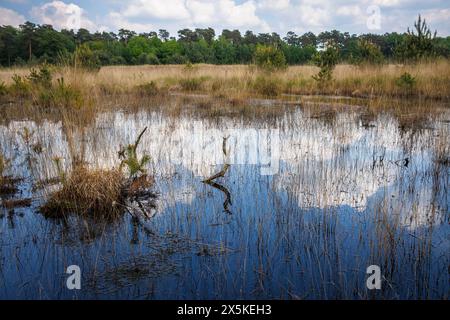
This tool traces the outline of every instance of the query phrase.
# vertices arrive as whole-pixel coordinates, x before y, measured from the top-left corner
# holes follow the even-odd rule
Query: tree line
[[[43,63],[57,63],[78,52],[89,58],[89,63],[94,66],[113,65],[164,64],[204,63],[219,64],[246,64],[254,62],[256,52],[263,47],[274,48],[282,54],[286,63],[290,65],[312,63],[315,56],[331,44],[337,51],[339,61],[351,63],[366,62],[376,63],[386,61],[400,61],[428,57],[450,57],[450,37],[438,37],[428,27],[420,15],[412,30],[408,29],[406,33],[364,34],[358,35],[336,30],[327,31],[316,34],[309,32],[299,35],[291,31],[283,37],[276,33],[262,33],[256,34],[249,30],[243,34],[238,30],[224,30],[218,36],[212,28],[183,29],[178,31],[177,37],[172,37],[168,31],[163,29],[139,34],[131,30],[121,29],[117,32],[98,32],[92,33],[86,29],[57,31],[51,25],[45,24],[41,25],[27,22],[16,28],[12,26],[0,26],[0,62],[1,66],[25,65]]]

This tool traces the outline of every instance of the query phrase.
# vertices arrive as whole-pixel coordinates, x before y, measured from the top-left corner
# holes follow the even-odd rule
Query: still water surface
[[[419,130],[402,128],[395,117],[383,113],[367,120],[357,112],[341,112],[329,119],[314,118],[307,110],[300,109],[269,120],[203,119],[187,115],[173,118],[154,111],[100,113],[93,123],[82,129],[68,130],[62,122],[10,121],[0,127],[0,152],[11,161],[6,174],[23,178],[19,192],[11,198],[33,198],[31,207],[0,210],[0,298],[24,298],[53,299],[57,298],[196,299],[277,298],[287,299],[446,298],[449,292],[449,165],[438,161],[438,153],[450,149],[449,112],[429,121]],[[37,187],[39,182],[58,175],[53,158],[62,157],[64,166],[69,171],[74,154],[81,155],[92,168],[110,168],[118,165],[118,148],[133,142],[143,127],[148,127],[138,150],[152,156],[148,170],[155,175],[158,198],[150,219],[138,221],[126,215],[114,221],[101,221],[73,216],[63,219],[45,218],[38,210],[47,193],[58,186]],[[383,275],[382,290],[369,292],[366,287],[366,267],[379,264]],[[82,272],[82,290],[67,290],[65,268],[70,265],[79,265]],[[204,184],[202,180],[220,170],[225,162],[232,164],[224,178],[217,179],[215,184]],[[224,136],[229,155],[225,157],[222,150]],[[33,145],[42,144],[42,152],[35,152]],[[29,128],[30,138],[24,138],[24,128]]]

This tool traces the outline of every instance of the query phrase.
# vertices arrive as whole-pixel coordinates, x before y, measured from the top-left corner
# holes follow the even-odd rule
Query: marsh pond
[[[152,109],[126,110],[121,108],[97,113],[89,124],[68,127],[64,121],[52,118],[12,117],[0,121],[0,151],[4,160],[3,175],[15,180],[15,191],[1,194],[0,223],[0,299],[314,299],[410,299],[448,298],[450,250],[449,187],[450,113],[447,108],[412,125],[389,112],[369,114],[362,108],[346,108],[333,112],[331,107],[313,109],[300,104],[268,117],[207,116],[186,112],[175,115]],[[40,209],[48,196],[60,187],[57,177],[63,172],[70,173],[76,159],[82,159],[90,169],[118,167],[118,150],[132,142],[146,126],[146,131],[139,144],[138,153],[150,155],[145,170],[155,180],[145,215],[124,213],[111,218],[72,214],[57,216],[43,214]],[[67,266],[78,265],[81,271],[81,290],[69,290],[67,286]],[[381,272],[381,290],[369,290],[367,267],[377,265]],[[226,164],[224,177],[203,181],[223,169]],[[269,102],[260,108],[271,108]]]

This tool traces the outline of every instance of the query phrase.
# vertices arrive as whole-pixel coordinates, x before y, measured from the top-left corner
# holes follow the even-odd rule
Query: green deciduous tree
[[[274,46],[258,45],[256,48],[254,55],[254,62],[258,68],[262,69],[262,70],[270,72],[280,70],[286,68],[286,60],[284,55],[282,51]]]

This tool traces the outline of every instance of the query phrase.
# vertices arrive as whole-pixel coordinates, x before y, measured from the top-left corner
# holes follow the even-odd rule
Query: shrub
[[[157,56],[153,53],[141,53],[138,57],[133,59],[134,64],[139,65],[146,64],[155,65],[159,65],[160,63],[160,62]]]
[[[64,78],[59,78],[61,79],[57,79],[57,84],[49,88],[42,88],[38,90],[35,99],[35,103],[43,107],[76,108],[81,108],[85,102],[84,97],[81,91],[65,83]]]
[[[400,77],[396,79],[396,85],[405,91],[410,92],[413,90],[416,84],[416,78],[407,72],[404,72]]]
[[[314,57],[314,62],[316,66],[320,67],[320,72],[316,75],[312,78],[317,81],[319,85],[323,85],[332,80],[332,73],[338,61],[338,49],[333,46],[329,46],[323,51],[317,53]]]
[[[287,66],[285,57],[282,51],[275,47],[271,46],[257,45],[256,49],[253,57],[255,65],[260,69],[269,72],[286,69]]]
[[[27,77],[28,81],[33,85],[36,86],[40,86],[46,88],[50,88],[52,85],[52,75],[50,69],[48,65],[45,64],[40,67],[39,71],[33,68],[30,70],[30,74]]]
[[[130,178],[136,178],[139,173],[146,174],[145,165],[151,160],[150,156],[145,154],[139,159],[137,152],[137,148],[143,135],[147,129],[147,126],[139,135],[137,139],[134,144],[130,144],[124,149],[119,152],[119,155],[124,158],[121,162],[120,167],[121,170],[125,164],[127,167],[129,172]]]
[[[9,92],[14,96],[19,97],[24,97],[28,96],[31,92],[31,86],[29,82],[27,79],[16,74],[15,73],[12,77],[12,79],[13,83],[11,84],[9,88]]]
[[[7,94],[8,92],[7,86],[6,86],[4,82],[0,82],[0,96],[3,96]]]
[[[78,46],[75,51],[73,55],[73,63],[75,67],[77,67],[85,69],[91,71],[97,71],[99,70],[101,66],[100,61],[97,55],[90,49],[88,45],[84,44],[83,44],[79,46]]]
[[[262,95],[267,96],[273,97],[274,96],[278,96],[281,92],[282,88],[281,87],[280,80],[277,78],[270,77],[266,76],[259,76],[254,80],[253,85],[253,87],[256,92]]]
[[[379,47],[371,42],[367,40],[363,39],[359,39],[357,42],[357,46],[356,55],[355,59],[357,63],[361,63],[378,64],[383,62],[383,55]]]
[[[66,107],[72,107],[79,108],[83,105],[84,101],[83,95],[82,95],[81,91],[76,89],[70,85],[65,84],[64,79],[65,78],[57,79],[57,85],[53,88],[52,92],[53,102],[55,106]]]
[[[402,60],[414,60],[432,57],[436,55],[435,45],[436,41],[436,31],[433,33],[426,23],[425,19],[422,19],[419,14],[418,19],[414,24],[415,32],[408,27],[407,33],[403,39],[402,43],[396,48],[396,56]]]

